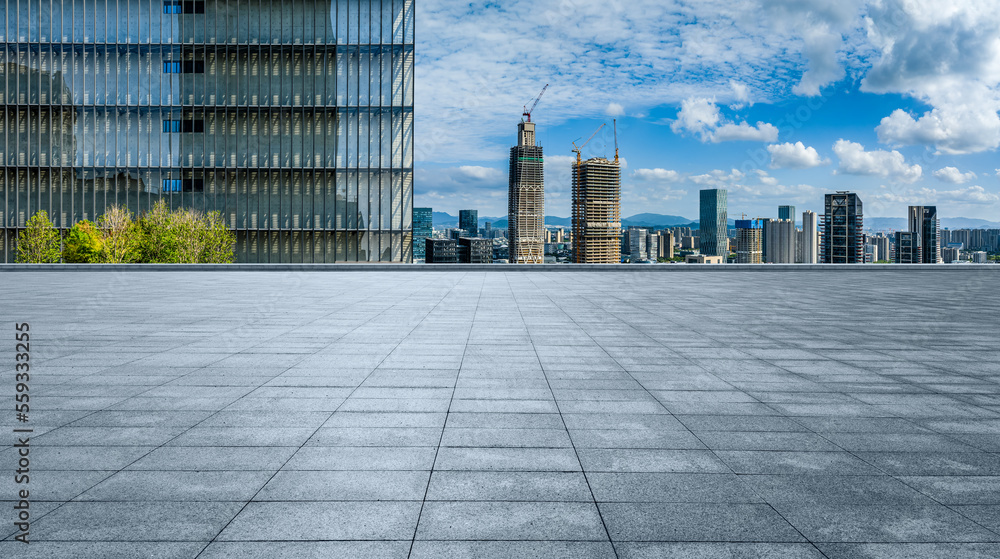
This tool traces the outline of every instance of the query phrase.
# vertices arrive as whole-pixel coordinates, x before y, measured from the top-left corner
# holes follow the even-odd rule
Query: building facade
[[[536,123],[521,121],[518,126],[518,145],[511,148],[509,167],[508,218],[509,262],[519,264],[544,264],[544,166],[543,147],[536,145]]]
[[[413,0],[369,0],[224,2],[216,0],[55,0],[51,2],[8,2],[0,37],[3,42],[0,136],[4,148],[0,168],[0,260],[12,260],[12,240],[34,213],[43,209],[63,231],[82,219],[94,220],[115,204],[139,214],[163,199],[171,206],[219,212],[237,237],[237,260],[247,262],[412,261],[414,9]]]
[[[794,223],[796,219],[795,210],[796,210],[795,206],[782,205],[778,207],[778,219],[785,220],[790,220]]]
[[[825,199],[825,213],[823,217],[820,259],[821,263],[864,263],[863,207],[862,202],[856,193],[842,191],[832,194],[826,194]]]
[[[909,231],[918,234],[920,239],[921,256],[920,263],[936,264],[941,262],[940,224],[937,214],[936,206],[908,206],[908,217]]]
[[[819,235],[817,213],[810,211],[805,211],[802,215],[802,228],[799,233],[798,246],[798,258],[796,262],[814,264],[818,262],[819,248]]]
[[[472,238],[473,237],[479,237],[478,224],[478,210],[459,210],[459,228],[465,231],[465,236]]]
[[[620,207],[621,185],[620,167],[618,163],[604,158],[592,158],[572,165],[572,212],[573,234],[573,262],[578,263],[597,263],[616,264],[621,262],[621,224]]]
[[[896,232],[896,242],[895,263],[904,264],[916,264],[923,263],[922,252],[923,245],[920,233],[911,231],[907,232]]]
[[[457,241],[453,239],[433,238],[425,238],[425,262],[429,264],[447,264],[458,263],[458,248]]]
[[[763,262],[763,245],[762,241],[763,233],[763,225],[761,220],[736,220],[736,263],[745,264],[759,264]]]
[[[493,262],[493,244],[492,240],[485,238],[462,237],[458,241],[458,259],[459,263],[485,264],[489,264]]]
[[[413,210],[413,256],[414,260],[425,259],[425,239],[433,236],[433,208],[415,208]]]
[[[764,261],[768,263],[795,263],[796,259],[797,231],[793,220],[783,219],[771,220],[767,223],[765,233],[766,237],[764,241],[765,253]]]
[[[701,254],[713,256],[728,256],[728,236],[727,189],[708,189],[700,191],[699,249]]]

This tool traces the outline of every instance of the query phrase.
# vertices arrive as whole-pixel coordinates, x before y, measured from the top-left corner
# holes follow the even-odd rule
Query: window
[[[164,0],[163,14],[205,14],[205,2],[202,0]]]
[[[162,180],[162,188],[163,192],[182,192],[182,181],[179,179],[173,179],[167,178]]]
[[[166,73],[205,73],[205,63],[201,60],[196,60],[194,61],[165,61],[163,64],[163,72]]]
[[[162,131],[165,133],[204,133],[204,120],[163,120],[163,126]]]

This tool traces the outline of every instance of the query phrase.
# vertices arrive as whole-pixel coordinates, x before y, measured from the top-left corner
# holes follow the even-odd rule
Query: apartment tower
[[[908,206],[908,219],[909,231],[919,235],[920,245],[920,263],[934,264],[941,263],[940,223],[937,214],[936,206]]]

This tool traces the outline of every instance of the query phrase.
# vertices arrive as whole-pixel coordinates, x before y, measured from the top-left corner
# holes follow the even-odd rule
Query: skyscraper
[[[572,193],[573,259],[575,263],[609,263],[616,264],[621,262],[621,232],[620,199],[621,189],[620,168],[618,162],[602,158],[592,158],[572,165]]]
[[[411,261],[412,255],[414,8],[413,0],[321,0],[230,2],[215,0],[111,1],[54,0],[20,4],[8,1],[0,42],[6,43],[0,101],[5,132],[0,135],[0,261],[13,259],[11,241],[34,213],[42,209],[64,230],[83,219],[94,220],[114,204],[138,213],[165,199],[170,206],[219,212],[236,235],[239,262]]]
[[[919,234],[921,263],[937,264],[941,262],[940,224],[937,215],[936,206],[908,206],[908,217],[909,231]]]
[[[432,208],[413,208],[413,255],[414,259],[425,259],[425,239],[433,236],[433,212]]]
[[[799,254],[798,262],[802,263],[813,264],[818,263],[819,239],[819,235],[817,227],[817,213],[810,211],[805,211],[802,215],[802,220],[803,226],[799,234],[798,250]]]
[[[736,263],[747,264],[758,264],[762,263],[762,241],[763,225],[760,220],[736,220]]]
[[[544,262],[544,187],[543,148],[536,145],[536,123],[521,121],[518,126],[518,145],[510,149],[508,209],[509,262],[517,264],[540,264]]]
[[[459,228],[465,230],[467,237],[473,238],[478,237],[478,210],[459,210]]]
[[[790,220],[794,223],[796,218],[795,213],[795,206],[782,205],[778,207],[778,219],[786,220]]]
[[[700,219],[699,224],[700,250],[701,254],[712,256],[728,256],[728,236],[727,191],[723,189],[700,190]]]
[[[853,192],[841,191],[825,195],[825,214],[823,218],[823,234],[820,258],[823,263],[864,263],[863,207],[860,198]]]

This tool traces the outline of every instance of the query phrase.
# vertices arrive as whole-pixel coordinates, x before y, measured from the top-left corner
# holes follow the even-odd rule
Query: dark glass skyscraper
[[[790,220],[794,223],[796,219],[795,206],[782,205],[778,207],[778,219],[785,220]]]
[[[0,70],[4,86],[0,90],[2,159],[0,163],[0,260],[12,260],[12,239],[32,214],[43,208],[63,230],[81,219],[93,220],[115,203],[140,213],[162,198],[172,206],[219,212],[237,235],[238,261],[260,262],[411,261],[412,209],[414,10],[413,0],[40,0],[5,0],[0,13]]]
[[[909,231],[918,235],[920,243],[920,263],[936,264],[941,262],[940,225],[937,213],[936,206],[908,206],[908,217]]]
[[[478,237],[478,210],[459,210],[459,228],[465,230],[467,238]]]
[[[728,236],[727,189],[709,189],[700,191],[700,218],[699,222],[700,252],[705,255],[726,257],[729,253]]]
[[[825,213],[823,217],[820,262],[825,263],[864,263],[863,205],[856,193],[840,191],[834,194],[825,194]]]
[[[433,212],[432,208],[413,208],[413,255],[414,259],[425,259],[425,239],[433,236]]]

